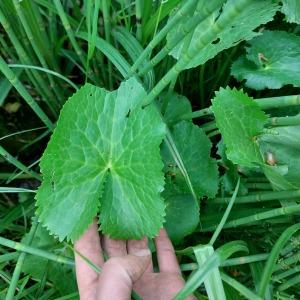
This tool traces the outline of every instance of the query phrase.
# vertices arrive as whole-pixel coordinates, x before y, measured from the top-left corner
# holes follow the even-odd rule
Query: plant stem
[[[239,14],[239,13],[245,9],[245,7],[251,3],[251,0],[240,0],[233,2],[229,2],[226,9],[215,23],[200,37],[194,45],[190,48],[186,52],[158,83],[147,96],[144,100],[144,106],[150,104],[170,82],[178,75],[203,48],[214,40],[219,33],[223,31],[226,27],[230,25]],[[219,4],[220,0],[210,1],[210,3]]]
[[[205,9],[201,5],[201,12],[195,12],[195,16],[192,17],[182,26],[181,31],[177,32],[177,35],[160,50],[151,61],[144,66],[139,72],[139,76],[142,76],[166,57],[171,51],[175,47],[189,34],[195,29],[197,25],[198,25],[210,15],[217,9],[221,6],[224,1],[222,0],[215,0],[209,2],[205,4]],[[167,30],[170,31],[172,28]],[[150,53],[152,49],[150,49]]]
[[[295,115],[297,116],[280,117],[276,117],[270,118],[268,120],[268,125],[273,126],[299,126],[300,124],[300,115]]]
[[[235,220],[230,221],[225,224],[223,228],[234,228],[239,226],[248,225],[252,225],[257,222],[263,220],[273,218],[275,218],[279,216],[288,215],[298,213],[300,212],[300,205],[292,205],[288,206],[274,209],[264,212],[253,215],[247,217],[243,217]],[[207,232],[212,231],[216,229],[218,225],[214,225],[206,228],[202,228],[200,232]]]
[[[222,267],[234,266],[238,265],[247,264],[254,262],[267,260],[269,253],[261,253],[263,254],[258,254],[247,256],[240,257],[228,259],[221,264]]]
[[[130,76],[138,69],[139,65],[149,58],[149,56],[154,48],[158,45],[171,29],[172,29],[189,13],[197,1],[193,0],[189,0],[184,3],[184,4],[178,11],[168,22],[154,37],[150,42],[131,68],[131,71]]]
[[[266,110],[276,108],[292,106],[296,106],[300,105],[300,95],[292,95],[290,96],[283,96],[266,98],[254,99],[254,101],[258,104],[261,109]],[[184,115],[180,118],[183,120],[187,120],[193,118],[197,118],[206,116],[210,115],[214,115],[213,114],[211,107],[207,108],[192,112],[192,113]]]
[[[272,185],[271,187],[270,183],[246,183],[246,187],[250,189],[261,190],[272,190]]]
[[[300,105],[300,95],[292,95],[290,96],[285,96],[275,97],[263,98],[257,99],[255,100],[260,107],[261,109],[265,110],[269,109],[285,107],[290,106],[296,106]]]
[[[236,198],[236,203],[253,203],[266,201],[281,200],[286,200],[295,198],[300,197],[300,190],[290,190],[286,191],[275,191],[256,193],[253,195],[248,195]],[[210,201],[210,203],[219,204],[229,203],[229,202],[231,198],[227,197],[228,198],[216,198]]]

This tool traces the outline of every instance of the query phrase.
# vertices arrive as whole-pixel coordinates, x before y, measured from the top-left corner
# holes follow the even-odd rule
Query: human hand
[[[97,274],[77,253],[75,256],[76,270],[76,274],[79,292],[81,300],[124,300],[131,299],[131,294],[132,290],[136,291],[144,300],[168,300],[173,298],[184,285],[184,281],[182,277],[173,246],[164,229],[161,230],[158,237],[154,240],[156,245],[158,262],[160,273],[154,273],[153,269],[151,253],[148,247],[147,239],[126,241],[109,239],[106,235],[100,240],[96,220],[93,223],[80,239],[75,244],[76,251],[83,255],[96,265],[102,268],[101,274]],[[103,250],[108,254],[109,259],[104,263]]]

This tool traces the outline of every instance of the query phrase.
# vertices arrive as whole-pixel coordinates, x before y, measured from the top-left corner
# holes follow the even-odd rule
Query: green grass
[[[200,197],[187,157],[193,157],[192,149],[185,150],[174,134],[174,128],[169,124],[164,142],[176,167],[165,165],[166,191],[174,182],[180,192],[193,197],[200,217],[200,223],[179,239],[175,246],[182,271],[187,283],[174,299],[183,299],[192,292],[199,299],[219,299],[208,288],[213,287],[226,294],[227,299],[298,299],[300,295],[300,238],[299,234],[300,188],[296,181],[299,172],[293,171],[293,167],[300,169],[297,153],[299,149],[298,135],[292,129],[300,125],[300,86],[290,84],[277,89],[256,90],[231,76],[231,66],[245,51],[246,42],[234,43],[193,68],[188,68],[208,46],[217,47],[221,40],[226,38],[223,34],[252,5],[264,2],[272,10],[275,4],[268,0],[259,1],[249,0],[228,1],[224,0],[200,1],[193,0],[143,1],[84,0],[80,2],[72,0],[1,0],[0,5],[0,223],[0,299],[79,299],[75,284],[74,257],[71,242],[60,242],[47,232],[35,216],[35,195],[43,177],[39,168],[39,162],[57,122],[61,110],[68,98],[87,82],[111,91],[118,88],[122,81],[135,77],[144,87],[147,95],[140,101],[143,107],[154,104],[163,120],[194,122],[211,140],[211,156],[218,166],[219,177],[217,194],[209,198],[204,192]],[[262,157],[264,164],[251,167],[235,164],[227,158],[226,146],[219,143],[223,135],[211,107],[211,101],[219,89],[227,86],[244,90],[267,115],[263,130],[252,142],[259,143],[261,137],[268,136],[271,140],[268,151],[275,156],[275,168]],[[299,36],[299,24],[286,22],[283,14],[278,11],[273,21],[266,18],[254,31],[282,30]],[[189,108],[174,100],[179,94],[186,97]],[[265,69],[272,60],[254,57]],[[176,59],[174,53],[179,42],[183,45],[182,53]],[[224,3],[227,3],[219,17],[207,25]],[[275,140],[280,128],[287,128],[280,141]],[[211,252],[199,253],[204,245],[210,245]],[[248,122],[244,122],[241,127],[247,127]],[[249,13],[249,19],[257,17]]]

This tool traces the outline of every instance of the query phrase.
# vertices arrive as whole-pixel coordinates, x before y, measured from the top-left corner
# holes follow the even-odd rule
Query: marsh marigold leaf
[[[164,179],[162,171],[163,165],[161,160],[159,147],[165,134],[165,127],[156,108],[152,104],[142,109],[141,104],[146,94],[141,84],[132,78],[122,84],[117,91],[109,92],[101,88],[87,84],[69,99],[62,109],[57,126],[43,155],[40,166],[43,177],[43,181],[36,195],[37,203],[37,212],[42,223],[61,240],[65,238],[76,240],[87,228],[95,216],[99,213],[102,232],[114,238],[130,239],[145,236],[154,237],[163,223],[165,206],[160,195],[163,189]]]
[[[291,84],[296,87],[300,87],[300,38],[294,34],[281,31],[265,31],[262,36],[256,38],[249,42],[249,47],[246,48],[247,54],[237,59],[232,66],[231,74],[238,80],[245,80],[246,86],[257,90],[261,90],[266,88],[273,89],[279,89],[284,85]]]
[[[212,145],[209,139],[201,128],[188,121],[182,121],[173,127],[171,132],[176,146],[181,156],[183,163],[190,178],[197,197],[207,196],[212,198],[216,195],[218,187],[218,172],[216,160],[211,158],[210,154]],[[175,186],[180,188],[185,193],[189,193],[189,190],[186,184],[186,182],[167,146],[163,143],[162,151],[162,155],[164,159],[166,176],[171,177]]]
[[[223,137],[226,148],[226,155],[233,163],[248,167],[254,167],[264,163],[263,157],[259,149],[256,139],[257,135],[262,134],[263,127],[268,117],[264,113],[254,101],[242,91],[228,88],[225,89],[221,88],[219,92],[217,92],[212,105],[212,109],[214,113],[218,127]]]

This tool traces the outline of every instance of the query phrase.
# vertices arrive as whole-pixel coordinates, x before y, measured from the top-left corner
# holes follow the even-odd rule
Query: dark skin
[[[157,258],[160,271],[154,274],[153,268],[151,252],[149,252],[147,239],[123,241],[124,240],[113,240],[106,236],[100,238],[96,219],[89,228],[75,244],[75,249],[80,253],[102,269],[101,274],[98,274],[88,266],[84,260],[79,255],[75,255],[77,283],[81,300],[124,300],[131,299],[131,293],[133,289],[136,292],[145,300],[168,300],[173,298],[184,285],[184,281],[182,277],[173,246],[164,229],[160,230],[159,234],[154,240],[157,251]],[[106,262],[104,262],[103,251],[108,254],[109,258]],[[189,300],[195,299],[190,296]]]

